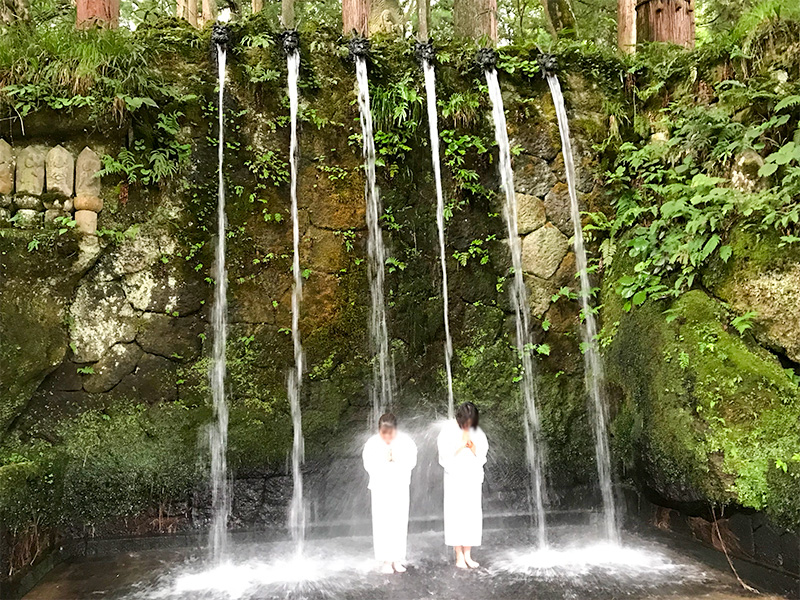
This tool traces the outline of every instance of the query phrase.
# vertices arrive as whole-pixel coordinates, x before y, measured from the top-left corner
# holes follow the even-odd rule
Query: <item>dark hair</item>
[[[468,424],[473,428],[477,428],[479,424],[479,412],[477,407],[471,402],[465,402],[456,409],[455,417],[459,427],[463,428]]]
[[[397,427],[397,419],[393,413],[385,413],[379,418],[378,425],[378,429],[380,430],[385,427],[393,429]]]

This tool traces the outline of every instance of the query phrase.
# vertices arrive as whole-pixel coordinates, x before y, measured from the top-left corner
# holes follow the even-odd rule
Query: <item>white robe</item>
[[[484,479],[484,465],[487,459],[488,443],[486,436],[480,428],[475,428],[470,431],[470,436],[475,446],[475,455],[468,447],[456,452],[462,445],[463,432],[456,422],[453,420],[445,424],[437,439],[440,466],[444,467],[444,521],[445,543],[449,546],[480,546],[482,539],[482,486]]]
[[[389,445],[377,434],[371,437],[365,445],[362,455],[365,468],[369,475],[369,487],[372,499],[372,514],[373,536],[375,556],[378,561],[404,563],[406,556],[411,473],[417,462],[417,448],[410,436],[398,431],[395,438]]]

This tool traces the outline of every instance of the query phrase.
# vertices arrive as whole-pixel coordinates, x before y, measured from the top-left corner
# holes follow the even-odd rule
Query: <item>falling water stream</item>
[[[230,503],[227,479],[227,463],[226,459],[228,428],[228,410],[225,394],[227,315],[226,229],[225,190],[223,174],[224,158],[224,113],[223,106],[226,70],[226,49],[223,43],[217,43],[218,75],[218,127],[218,193],[217,236],[215,252],[214,277],[215,287],[212,314],[213,353],[210,371],[210,380],[215,421],[209,429],[209,442],[211,455],[212,514],[209,542],[211,559],[215,562],[221,562],[225,555],[227,544],[227,523],[230,510]]]
[[[304,358],[299,327],[300,305],[302,298],[303,279],[300,267],[299,248],[300,239],[297,194],[298,148],[297,138],[298,84],[300,58],[299,51],[295,49],[287,53],[288,83],[288,91],[290,103],[291,138],[290,137],[291,205],[293,232],[293,272],[292,311],[292,335],[295,363],[295,367],[288,377],[288,393],[293,424],[292,471],[293,481],[293,492],[290,510],[290,528],[297,556],[302,556],[306,525],[306,513],[303,494],[303,478],[301,467],[304,460],[304,443],[300,402],[300,394],[304,365]]]
[[[437,223],[442,274],[443,318],[445,334],[445,368],[447,381],[448,401],[448,418],[454,418],[454,401],[451,364],[453,352],[449,323],[449,300],[446,257],[444,210],[444,201],[441,172],[437,110],[435,69],[429,60],[423,58],[423,68],[427,101],[427,108],[433,168],[435,177],[437,200]]]
[[[503,103],[496,70],[492,67],[484,71],[493,108],[492,112],[495,128],[495,135],[499,150],[501,184],[505,193],[504,211],[514,276],[511,287],[511,298],[515,314],[517,347],[521,357],[523,370],[520,382],[526,414],[525,423],[527,457],[531,474],[531,500],[537,526],[537,538],[540,548],[544,548],[547,543],[544,509],[544,446],[541,434],[540,420],[536,404],[536,388],[533,361],[531,354],[532,340],[530,334],[530,308],[522,266],[522,254],[517,222],[517,207],[510,154],[510,149]]]
[[[574,231],[574,247],[577,268],[580,280],[580,300],[583,317],[582,336],[584,344],[585,381],[591,400],[597,466],[603,505],[603,524],[607,540],[619,544],[620,536],[612,485],[609,445],[607,435],[607,410],[604,395],[604,370],[596,343],[597,326],[590,300],[591,289],[588,274],[586,256],[576,189],[574,161],[571,144],[568,119],[559,80],[554,73],[548,72],[546,76],[556,110],[562,145],[562,150],[569,193],[572,219]]]
[[[366,178],[365,188],[366,204],[366,218],[368,229],[368,261],[371,297],[371,314],[369,322],[370,346],[374,356],[373,367],[373,383],[371,391],[372,406],[371,429],[377,426],[377,421],[381,414],[392,405],[393,387],[392,366],[390,356],[384,293],[385,271],[385,251],[380,223],[381,205],[376,182],[375,162],[376,158],[368,83],[367,65],[364,56],[356,55],[355,60],[358,88],[358,99],[363,141],[363,150]]]

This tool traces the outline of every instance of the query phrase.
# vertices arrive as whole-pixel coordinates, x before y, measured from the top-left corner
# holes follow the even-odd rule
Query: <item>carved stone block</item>
[[[43,213],[35,210],[27,209],[19,209],[15,215],[14,223],[17,228],[24,229],[36,229],[42,227],[43,219]]]
[[[48,153],[46,159],[46,175],[47,191],[51,193],[57,193],[67,197],[71,197],[73,192],[75,169],[74,159],[71,153],[60,145],[51,149]]]
[[[16,193],[40,196],[44,189],[46,148],[39,146],[28,146],[19,153],[17,161],[16,176]]]
[[[97,227],[97,213],[87,210],[77,210],[74,216],[77,228],[81,233],[91,235],[96,233]]]
[[[98,155],[91,149],[87,147],[80,152],[76,164],[76,175],[75,190],[76,196],[92,196],[99,197],[101,192],[101,182],[99,177],[97,176],[102,167],[101,161]]]
[[[15,159],[12,147],[4,140],[0,138],[0,196],[11,194],[14,190]]]
[[[74,201],[74,208],[77,210],[88,210],[96,212],[102,211],[103,207],[103,200],[96,196],[77,196]]]

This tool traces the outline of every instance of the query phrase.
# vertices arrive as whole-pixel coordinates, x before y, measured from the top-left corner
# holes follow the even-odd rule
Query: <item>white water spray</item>
[[[445,368],[447,381],[448,401],[448,417],[452,419],[454,415],[454,400],[451,363],[453,352],[452,342],[449,325],[449,299],[446,257],[444,210],[444,201],[441,172],[436,92],[436,81],[434,67],[426,58],[423,62],[423,67],[427,100],[427,108],[433,168],[435,177],[437,200],[437,223],[442,275],[443,316],[445,335]]]
[[[544,443],[542,439],[540,422],[536,401],[536,387],[533,362],[531,355],[532,341],[530,334],[530,308],[522,266],[522,254],[517,222],[517,208],[510,154],[510,149],[503,103],[496,70],[492,68],[485,71],[489,93],[492,103],[496,139],[499,149],[501,183],[505,193],[504,213],[514,275],[511,287],[511,298],[515,313],[517,347],[521,357],[523,370],[520,383],[526,413],[525,424],[527,457],[531,475],[531,498],[533,511],[537,522],[537,536],[540,549],[546,547],[547,542],[544,509]]]
[[[577,197],[574,161],[571,144],[568,119],[559,80],[555,74],[547,72],[546,77],[553,99],[559,125],[566,176],[569,192],[572,219],[574,231],[574,248],[581,289],[580,300],[583,317],[582,335],[584,346],[585,381],[591,400],[597,466],[603,505],[603,522],[606,538],[613,543],[619,543],[620,536],[612,484],[610,454],[607,433],[607,410],[604,395],[605,380],[603,367],[597,346],[597,326],[590,300],[591,289],[587,268],[588,264],[584,244],[579,206]]]
[[[300,267],[299,248],[300,239],[299,226],[297,192],[298,158],[297,125],[298,104],[299,52],[295,50],[287,54],[288,82],[288,91],[290,103],[291,138],[290,137],[291,207],[293,230],[293,280],[292,303],[292,335],[295,363],[295,367],[288,378],[288,393],[293,424],[292,471],[293,481],[293,492],[290,510],[290,528],[297,556],[302,556],[306,525],[306,513],[303,492],[303,475],[301,469],[304,458],[304,443],[300,402],[300,395],[304,365],[304,357],[299,328],[300,305],[302,298],[303,279]]]
[[[368,229],[368,266],[371,296],[371,313],[369,325],[370,348],[373,354],[373,382],[371,391],[372,407],[371,424],[370,429],[374,430],[382,413],[392,406],[393,392],[393,376],[390,355],[384,294],[385,272],[385,251],[380,223],[381,206],[379,194],[376,183],[375,162],[376,158],[370,102],[366,60],[361,56],[355,56],[355,62],[359,93],[358,98],[362,131],[366,181],[365,185],[366,207],[366,218]]]
[[[211,560],[221,562],[227,550],[227,523],[230,512],[230,501],[228,488],[226,459],[228,428],[228,410],[225,394],[227,314],[226,230],[225,191],[223,172],[224,160],[224,111],[223,107],[226,69],[226,48],[221,44],[217,44],[219,89],[218,96],[218,188],[217,241],[215,251],[214,278],[215,286],[212,319],[213,351],[210,372],[210,380],[215,421],[209,428],[209,444],[211,456],[212,518],[209,540]]]

